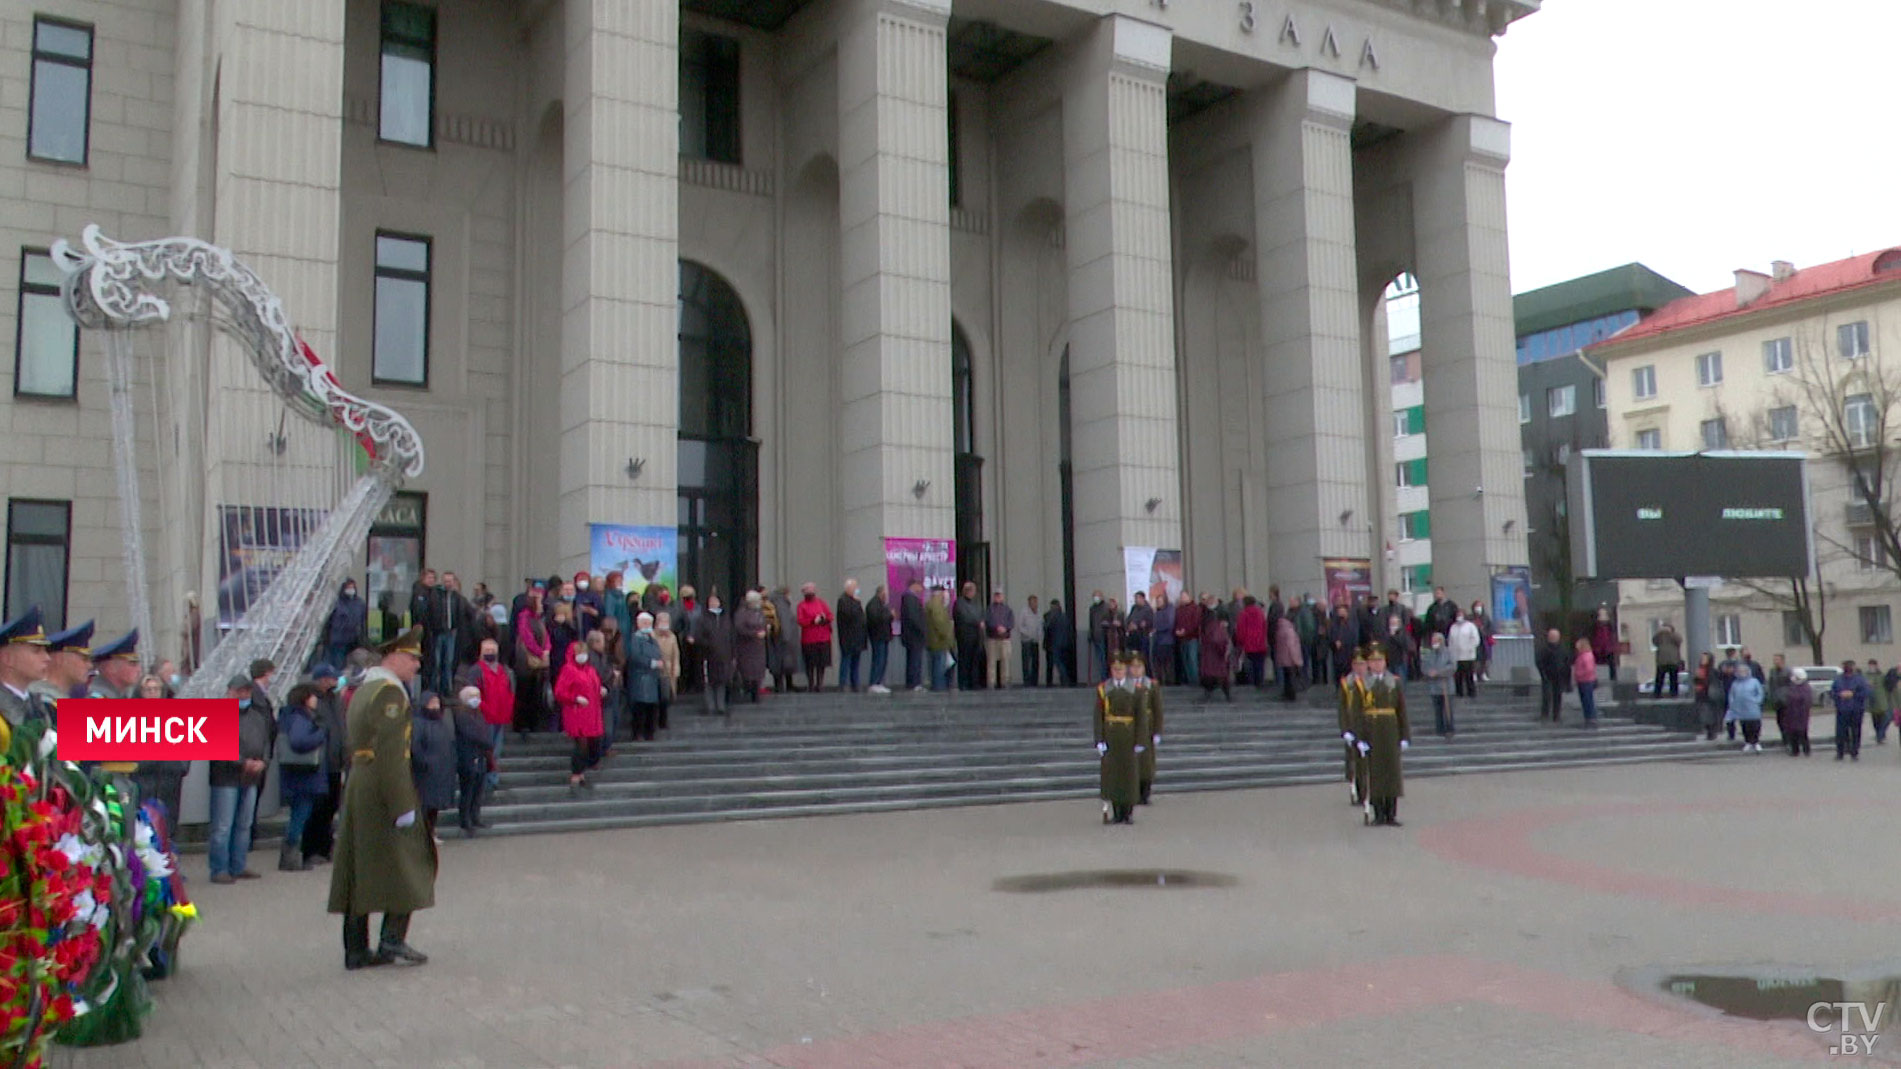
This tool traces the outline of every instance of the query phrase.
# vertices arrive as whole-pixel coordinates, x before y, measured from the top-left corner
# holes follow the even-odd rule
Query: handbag
[[[321,769],[323,748],[321,745],[306,753],[297,751],[291,746],[289,731],[279,732],[276,745],[276,760],[281,770],[306,772]]]

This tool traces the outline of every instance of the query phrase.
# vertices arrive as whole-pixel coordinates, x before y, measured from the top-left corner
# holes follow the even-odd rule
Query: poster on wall
[[[1183,552],[1178,549],[1159,549],[1151,547],[1124,547],[1125,585],[1123,604],[1125,609],[1134,603],[1134,595],[1139,592],[1146,596],[1151,606],[1172,603],[1178,599],[1184,585]]]
[[[322,509],[225,505],[219,507],[220,543],[217,600],[218,625],[222,629],[232,628],[284,568],[326,517]]]
[[[1530,590],[1529,569],[1525,565],[1502,568],[1491,577],[1491,612],[1495,636],[1529,636],[1531,632],[1529,612]]]
[[[401,633],[409,623],[407,615],[411,591],[420,574],[425,553],[427,494],[413,493],[396,493],[385,505],[372,525],[367,541],[365,595],[372,611],[369,619],[372,639],[385,642]]]
[[[678,527],[591,524],[589,571],[598,577],[617,570],[623,574],[623,588],[630,597],[643,595],[650,584],[660,584],[677,593],[678,543]]]
[[[1357,604],[1362,597],[1373,592],[1371,561],[1366,558],[1324,558],[1322,562],[1328,606],[1342,604]]]
[[[927,539],[886,537],[884,541],[887,571],[888,598],[894,609],[893,634],[897,635],[900,623],[895,610],[901,605],[903,594],[913,580],[921,582],[927,591],[939,586],[955,589],[957,574],[955,541],[945,539]]]

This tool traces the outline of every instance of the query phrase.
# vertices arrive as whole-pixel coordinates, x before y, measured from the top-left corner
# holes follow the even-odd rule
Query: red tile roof
[[[1768,280],[1767,291],[1743,307],[1737,305],[1735,288],[1677,299],[1605,341],[1591,347],[1592,351],[1615,350],[1630,342],[1653,339],[1677,331],[1881,283],[1901,283],[1901,248],[1884,250],[1800,270],[1780,281]]]

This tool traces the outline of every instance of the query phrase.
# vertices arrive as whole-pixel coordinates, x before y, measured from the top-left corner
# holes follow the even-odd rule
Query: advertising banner
[[[1498,571],[1491,578],[1491,612],[1495,635],[1501,636],[1528,636],[1532,633],[1529,612],[1530,594],[1529,568],[1524,566],[1513,566]]]
[[[1184,583],[1183,554],[1180,549],[1161,549],[1150,547],[1124,547],[1125,585],[1123,604],[1125,609],[1134,603],[1134,595],[1139,592],[1145,594],[1151,606],[1174,602],[1182,592]]]
[[[1362,597],[1373,592],[1371,561],[1366,558],[1324,558],[1323,566],[1328,607],[1340,604],[1357,604]]]
[[[888,597],[894,608],[900,603],[904,592],[913,580],[921,581],[927,591],[939,586],[955,589],[957,575],[955,542],[947,539],[926,539],[886,537],[884,541],[887,569]]]
[[[308,508],[220,505],[220,546],[217,597],[218,625],[226,629],[232,628],[282,570],[326,517],[324,511]]]
[[[613,571],[623,572],[623,588],[630,598],[644,594],[648,586],[658,583],[677,593],[678,529],[674,527],[590,524],[590,572],[599,577]]]

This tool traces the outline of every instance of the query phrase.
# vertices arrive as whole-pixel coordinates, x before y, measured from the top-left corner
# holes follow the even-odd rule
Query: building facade
[[[1901,391],[1894,388],[1901,358],[1901,250],[1889,250],[1804,269],[1779,261],[1769,273],[1737,271],[1735,288],[1676,300],[1586,354],[1605,376],[1611,448],[1684,452],[1760,449],[1807,452],[1816,571],[1799,589],[1787,581],[1729,577],[1711,592],[1712,649],[1746,645],[1762,662],[1781,652],[1794,664],[1816,664],[1815,645],[1822,646],[1822,663],[1877,658],[1885,668],[1895,658],[1894,616],[1901,603],[1901,581],[1891,563],[1894,443],[1901,428]],[[1641,674],[1654,666],[1648,638],[1664,620],[1683,630],[1683,590],[1673,579],[1620,582],[1620,621]],[[1873,504],[1850,485],[1855,468],[1884,473],[1870,482],[1878,491]]]
[[[1122,546],[1181,547],[1194,586],[1320,590],[1323,557],[1372,557],[1381,582],[1394,582],[1377,537],[1396,522],[1378,298],[1401,272],[1421,281],[1421,406],[1435,425],[1430,513],[1436,581],[1478,597],[1492,569],[1525,562],[1523,491],[1511,439],[1512,337],[1503,191],[1510,132],[1493,115],[1492,40],[1536,0],[1298,0],[1237,5],[1063,0],[792,0],[595,3],[588,0],[43,0],[0,15],[15,71],[0,99],[0,249],[17,258],[13,382],[0,396],[0,472],[21,519],[9,526],[9,604],[61,587],[63,616],[119,619],[117,518],[99,345],[47,318],[45,246],[95,221],[124,240],[188,233],[231,248],[274,285],[309,344],[332,362],[345,386],[408,416],[429,446],[429,465],[378,528],[399,565],[369,585],[397,589],[413,556],[510,589],[523,576],[584,565],[591,522],[678,526],[681,578],[708,586],[882,578],[885,536],[955,538],[966,573],[1019,594],[1121,589]],[[285,503],[267,483],[231,475],[310,444],[275,424],[232,344],[180,327],[138,366],[153,402],[139,414],[155,602],[163,614],[217,580],[224,509]]]

